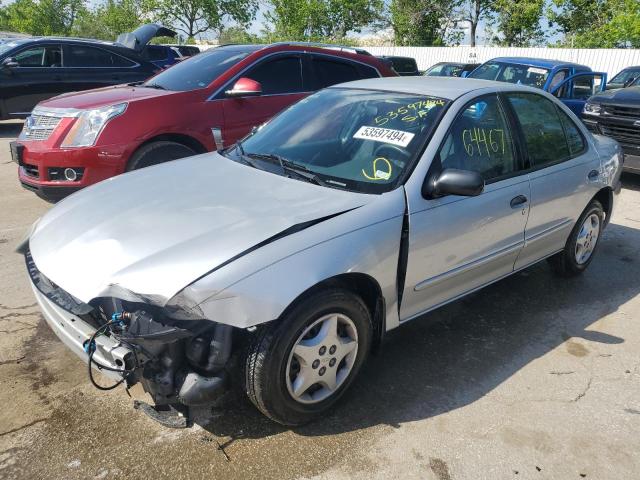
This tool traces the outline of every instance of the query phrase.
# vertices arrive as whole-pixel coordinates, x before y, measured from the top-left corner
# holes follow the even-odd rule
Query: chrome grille
[[[33,165],[25,164],[21,167],[23,168],[26,175],[31,177],[37,179],[39,178],[39,174],[38,167]]]
[[[20,138],[20,139],[31,140],[47,140],[51,134],[61,121],[61,117],[34,114],[28,117],[25,122]]]
[[[609,136],[622,143],[626,143],[631,142],[635,143],[640,142],[640,128],[629,126],[616,125],[606,124],[601,124],[601,130],[604,135]]]
[[[613,105],[605,105],[604,110],[606,114],[614,116],[630,118],[640,118],[640,108],[636,107],[623,106]]]

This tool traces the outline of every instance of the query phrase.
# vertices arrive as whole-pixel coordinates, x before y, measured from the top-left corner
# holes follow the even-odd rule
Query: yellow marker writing
[[[378,157],[373,161],[372,166],[373,172],[373,176],[371,176],[362,168],[362,173],[364,177],[370,180],[377,181],[383,180],[387,180],[391,177],[392,171],[392,164],[386,158],[382,157]],[[388,166],[387,170],[378,170],[378,162],[382,162]]]

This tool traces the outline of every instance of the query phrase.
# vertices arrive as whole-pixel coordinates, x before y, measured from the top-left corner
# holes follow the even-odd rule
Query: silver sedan
[[[353,381],[372,349],[381,343],[385,332],[546,258],[559,275],[580,275],[593,259],[619,189],[621,150],[612,139],[592,135],[564,105],[541,90],[479,80],[408,77],[359,81],[325,89],[292,106],[229,149],[164,164],[110,179],[67,198],[38,221],[19,250],[24,254],[37,300],[49,325],[63,341],[87,363],[90,380],[100,389],[141,382],[156,407],[207,405],[218,400],[233,382],[242,386],[255,406],[274,421],[290,425],[302,424],[320,416],[336,402]],[[114,380],[110,385],[93,376],[96,368]]]

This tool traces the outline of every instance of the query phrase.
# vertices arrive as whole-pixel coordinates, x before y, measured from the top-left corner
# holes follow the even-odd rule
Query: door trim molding
[[[455,268],[439,275],[424,280],[420,282],[413,288],[417,292],[422,290],[452,277],[490,262],[494,260],[507,255],[522,248],[526,242],[522,241],[519,241],[506,247],[473,261]]]

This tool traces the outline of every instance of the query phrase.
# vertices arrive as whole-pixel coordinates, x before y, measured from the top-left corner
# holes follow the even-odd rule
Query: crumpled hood
[[[352,193],[319,186],[251,168],[212,153],[175,161],[112,178],[74,194],[53,208],[41,219],[30,238],[29,245],[34,262],[41,272],[63,289],[85,303],[97,297],[114,296],[123,289],[151,299],[161,305],[194,280],[245,251],[293,226],[353,209],[371,201],[377,196]]]

